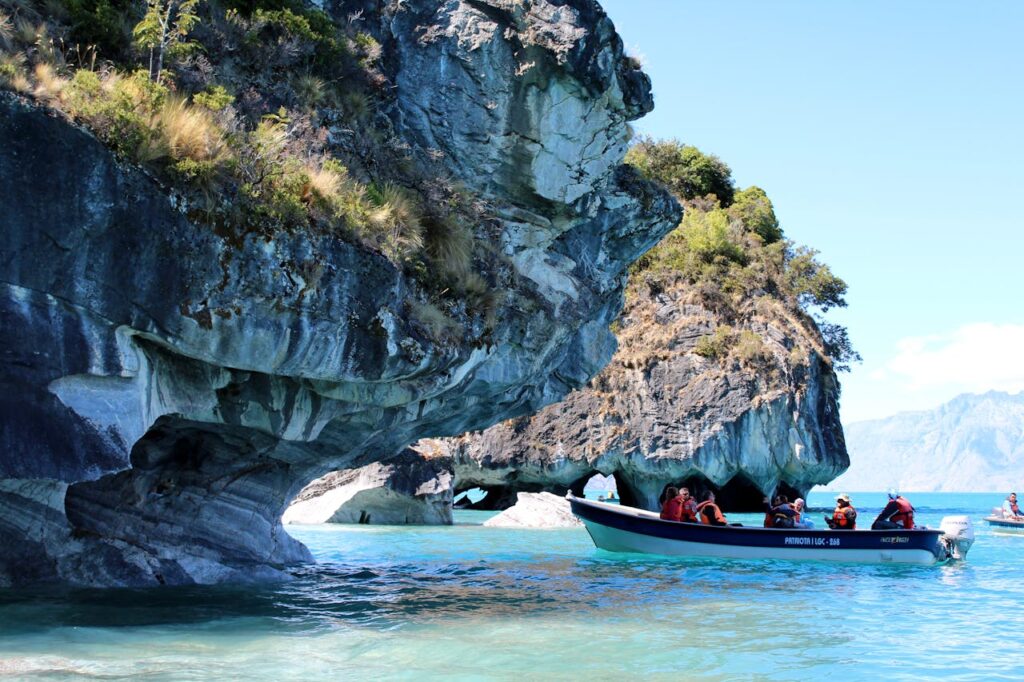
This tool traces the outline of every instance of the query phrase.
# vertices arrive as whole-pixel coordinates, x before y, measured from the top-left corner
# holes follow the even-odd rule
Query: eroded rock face
[[[452,525],[453,491],[452,463],[448,458],[426,458],[410,449],[385,462],[376,462],[355,470],[331,473],[313,482],[300,493],[284,513],[284,524],[353,523],[387,525],[406,525],[411,524]]]
[[[518,493],[516,504],[484,522],[485,527],[531,528],[566,528],[582,526],[582,522],[573,515],[568,500],[550,493]]]
[[[838,382],[822,351],[820,337],[813,323],[766,297],[749,303],[732,325],[744,345],[721,359],[704,357],[695,352],[698,341],[726,322],[683,286],[632,301],[623,315],[619,350],[609,365],[584,388],[531,417],[518,418],[447,442],[454,464],[457,492],[475,487],[490,491],[484,505],[502,509],[517,490],[581,493],[588,479],[596,473],[614,474],[623,503],[655,510],[665,484],[686,484],[694,491],[715,490],[725,509],[760,509],[761,496],[777,490],[794,496],[833,479],[850,466],[838,412]]]
[[[441,156],[454,176],[487,198],[500,217],[499,247],[512,267],[491,331],[454,342],[429,339],[408,316],[416,287],[385,258],[326,235],[226,235],[189,219],[179,197],[139,170],[117,161],[97,140],[61,117],[8,94],[0,94],[0,349],[0,477],[0,584],[51,580],[100,585],[208,582],[280,576],[289,565],[311,559],[307,551],[284,532],[279,517],[303,485],[329,471],[362,467],[423,437],[453,435],[541,409],[587,381],[613,354],[615,342],[607,327],[619,311],[626,267],[679,221],[678,204],[620,166],[628,121],[651,109],[649,82],[623,59],[621,43],[598,6],[592,2],[406,2],[337,3],[329,8],[344,14],[365,3],[364,21],[379,35],[395,90],[395,128],[416,150]]]

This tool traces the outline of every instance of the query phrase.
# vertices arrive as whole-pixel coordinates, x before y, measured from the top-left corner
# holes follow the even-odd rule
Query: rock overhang
[[[618,168],[625,146],[625,122],[650,108],[649,82],[626,65],[615,30],[595,2],[533,2],[528,11],[508,2],[408,2],[398,13],[367,13],[364,20],[379,27],[396,87],[396,130],[424,151],[441,148],[448,169],[495,206],[504,251],[519,268],[486,344],[467,339],[439,343],[419,333],[406,314],[413,283],[381,256],[323,234],[224,235],[190,219],[178,198],[143,172],[118,160],[92,136],[51,112],[8,94],[0,94],[0,200],[5,204],[3,258],[3,377],[24,393],[3,401],[1,473],[9,479],[53,481],[43,506],[57,493],[65,494],[66,518],[50,518],[45,534],[16,523],[2,532],[5,544],[33,538],[40,559],[55,568],[49,579],[102,585],[207,582],[279,575],[289,563],[308,560],[308,553],[280,530],[280,514],[302,485],[327,471],[366,464],[425,436],[453,435],[538,409],[584,383],[611,356],[615,341],[606,328],[618,313],[627,265],[679,221],[679,207],[671,198]],[[432,49],[456,56],[468,89],[451,89],[445,60],[428,59]],[[426,13],[445,29],[424,44],[412,18]],[[492,68],[516,57],[544,56],[523,73]],[[18,566],[0,561],[0,583],[33,579]],[[15,486],[5,505],[30,504],[35,486]],[[468,49],[488,20],[504,26],[476,49]],[[425,109],[415,100],[428,90],[445,94]],[[243,533],[236,526],[242,517],[257,521]],[[513,49],[519,33],[529,43]]]

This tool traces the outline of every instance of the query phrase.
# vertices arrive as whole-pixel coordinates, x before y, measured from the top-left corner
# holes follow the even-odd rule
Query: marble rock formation
[[[450,460],[446,458],[425,458],[410,448],[397,457],[353,470],[330,473],[307,486],[295,499],[282,516],[285,524],[356,523],[363,524],[398,525],[413,524],[452,525],[453,485]]]
[[[483,526],[492,527],[523,528],[563,528],[581,526],[581,522],[572,514],[570,505],[567,499],[550,493],[518,493],[516,504],[484,522]]]
[[[548,491],[562,496],[569,489],[579,496],[593,474],[614,475],[622,503],[655,510],[665,484],[687,484],[693,491],[715,490],[726,509],[759,510],[762,496],[777,490],[794,496],[833,479],[850,466],[838,410],[839,384],[823,350],[820,334],[811,320],[766,297],[746,303],[731,325],[736,343],[727,357],[709,358],[695,352],[700,339],[711,336],[726,320],[700,300],[700,293],[677,285],[653,295],[639,295],[628,304],[621,320],[620,347],[610,364],[585,387],[531,417],[520,417],[447,442],[454,465],[456,493],[476,487],[489,491],[480,507],[504,509],[518,491]]]
[[[608,327],[621,308],[626,268],[679,221],[677,202],[621,166],[629,122],[653,108],[648,79],[626,58],[612,24],[594,0],[475,0],[326,3],[344,17],[361,8],[363,25],[378,37],[393,95],[392,126],[414,151],[440,159],[452,177],[486,200],[496,215],[495,247],[508,259],[508,276],[496,292],[496,312],[488,329],[470,325],[459,339],[433,340],[409,316],[417,286],[387,259],[327,234],[228,234],[192,220],[177,193],[111,154],[98,140],[63,117],[8,93],[0,94],[0,380],[0,585],[47,581],[94,585],[180,584],[285,577],[289,565],[312,560],[308,550],[284,532],[280,516],[304,485],[330,471],[357,468],[394,454],[421,437],[456,435],[541,409],[584,383],[612,357],[616,343]]]

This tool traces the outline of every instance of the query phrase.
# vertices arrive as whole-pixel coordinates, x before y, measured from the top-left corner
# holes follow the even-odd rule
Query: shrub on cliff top
[[[687,282],[705,305],[730,319],[738,317],[745,301],[764,296],[778,300],[808,322],[815,320],[823,347],[837,370],[847,370],[850,362],[860,360],[843,326],[826,322],[820,315],[834,307],[845,307],[846,283],[817,259],[817,252],[787,242],[765,190],[754,186],[735,192],[728,168],[722,161],[675,141],[661,142],[645,139],[631,147],[626,160],[639,168],[647,177],[665,184],[685,205],[684,217],[678,228],[640,258],[630,269],[631,278],[626,297],[634,301],[641,286],[653,294],[664,290],[674,282]],[[694,352],[705,357],[723,359],[734,339],[722,331],[699,341]],[[744,365],[757,365],[763,358],[760,345],[746,337],[737,356]]]
[[[734,188],[730,168],[717,157],[703,153],[695,147],[683,144],[677,140],[659,141],[644,137],[635,142],[628,151],[625,161],[634,166],[647,178],[661,183],[683,201],[691,201],[710,194],[716,197],[722,206],[728,206],[733,202]]]

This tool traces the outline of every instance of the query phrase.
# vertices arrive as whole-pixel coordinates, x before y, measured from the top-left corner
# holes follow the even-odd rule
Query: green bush
[[[696,210],[687,211],[680,226],[688,248],[696,257],[708,264],[718,258],[741,264],[746,263],[747,258],[741,245],[732,240],[729,233],[729,215],[723,210],[717,208],[708,212]]]
[[[690,201],[713,194],[723,207],[732,203],[734,191],[730,168],[717,157],[704,154],[695,147],[683,144],[676,140],[656,141],[650,138],[641,138],[631,146],[626,156],[626,162],[634,166],[647,178],[661,183],[682,200]]]
[[[752,186],[735,193],[733,202],[728,211],[730,216],[742,223],[745,229],[758,235],[766,245],[781,241],[783,234],[771,202],[764,190],[756,186]]]
[[[716,328],[713,334],[704,336],[698,339],[693,352],[700,356],[709,359],[723,359],[728,356],[729,352],[735,341],[735,333],[733,329],[727,325],[722,325]]]
[[[204,92],[196,93],[193,97],[193,102],[197,105],[204,107],[214,112],[221,111],[234,102],[234,96],[228,93],[224,87],[219,85],[209,86]]]

